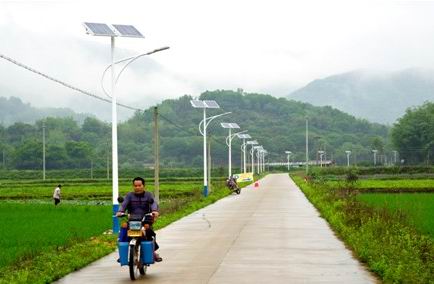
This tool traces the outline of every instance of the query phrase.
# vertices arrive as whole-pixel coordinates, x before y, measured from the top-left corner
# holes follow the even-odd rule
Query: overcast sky
[[[54,0],[50,1],[0,1],[0,29],[2,33],[0,44],[0,53],[82,88],[101,95],[100,81],[101,73],[110,61],[109,38],[87,36],[81,23],[87,21],[120,24],[132,24],[145,35],[145,39],[117,38],[118,58],[129,56],[164,46],[171,46],[168,50],[137,61],[122,76],[118,85],[119,101],[141,107],[147,107],[166,98],[175,98],[185,94],[198,95],[205,90],[242,88],[248,92],[259,92],[279,96],[284,96],[315,79],[356,69],[369,69],[388,71],[415,67],[434,68],[434,3],[430,1],[334,1],[318,0],[282,1],[198,0],[166,1],[68,1]],[[104,104],[92,104],[77,93],[46,80],[0,59],[0,96],[16,95],[36,106],[67,106],[77,110],[87,111],[97,105],[106,108]]]

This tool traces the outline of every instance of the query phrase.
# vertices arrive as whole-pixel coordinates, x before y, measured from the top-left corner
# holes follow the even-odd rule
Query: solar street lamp
[[[262,172],[266,171],[265,170],[265,157],[268,153],[268,151],[266,150],[262,150]]]
[[[251,156],[251,170],[253,175],[254,173],[254,145],[258,145],[258,142],[255,140],[250,140],[252,141],[247,141],[246,145],[252,145],[251,148],[250,152]]]
[[[115,38],[118,37],[145,38],[133,25],[108,25],[104,23],[91,23],[87,22],[83,24],[86,30],[86,33],[95,36],[111,37],[111,87],[112,109],[112,184],[113,190],[112,194],[113,202],[113,233],[119,232],[119,223],[117,218],[115,215],[119,208],[118,199],[119,190],[118,183],[118,163],[117,126],[117,104],[115,88],[115,73],[114,62]]]
[[[320,154],[320,167],[324,166],[323,165],[323,156],[325,152],[321,150],[319,151],[318,152],[319,156]]]
[[[226,138],[226,143],[228,147],[228,173],[230,178],[232,175],[231,151],[232,146],[231,145],[232,139],[238,134],[244,133],[248,131],[247,130],[239,132],[232,134],[231,131],[233,129],[238,129],[240,128],[238,124],[234,123],[221,123],[221,126],[224,128],[229,129],[229,134]]]
[[[204,137],[203,144],[204,177],[204,181],[203,194],[206,198],[208,195],[208,190],[207,167],[207,146],[206,142],[207,132],[207,127],[211,121],[218,117],[232,113],[228,112],[210,117],[206,117],[206,108],[213,109],[218,109],[221,107],[215,101],[211,100],[190,100],[191,104],[193,108],[203,108],[203,120],[199,124],[199,130],[203,137]]]
[[[350,159],[351,151],[348,150],[346,151],[345,152],[347,156],[347,167],[351,166],[350,165]]]
[[[376,166],[376,158],[378,150],[372,150],[374,158],[374,166]]]
[[[252,144],[252,173],[254,173],[254,167],[255,167],[253,159],[254,153],[256,149],[257,162],[256,160],[257,172],[259,175],[260,171],[260,156],[259,152],[264,148],[261,146],[253,146]]]
[[[246,143],[246,139],[250,139],[252,137],[248,134],[237,134],[238,138],[242,139],[243,141],[242,145],[241,146],[241,150],[243,154],[243,172],[246,173],[246,148],[247,144]]]
[[[290,168],[290,155],[293,153],[290,151],[285,151],[285,152],[287,155],[287,162],[288,172]]]

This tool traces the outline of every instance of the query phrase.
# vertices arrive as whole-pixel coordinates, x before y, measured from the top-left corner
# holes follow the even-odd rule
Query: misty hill
[[[397,118],[403,116],[407,108],[420,105],[427,101],[434,101],[434,70],[418,69],[408,69],[402,71],[386,74],[382,74],[366,71],[357,71],[336,75],[313,81],[304,87],[291,93],[288,98],[310,103],[314,105],[321,106],[329,105],[357,117],[368,119],[370,121],[382,123],[391,124],[395,122]]]
[[[22,102],[20,98],[14,97],[7,98],[3,97],[0,97],[0,124],[7,126],[14,124],[15,122],[32,123],[36,122],[36,121],[46,117],[71,117],[75,120],[81,124],[86,117],[93,116],[89,114],[79,114],[68,108],[36,108],[27,103]]]

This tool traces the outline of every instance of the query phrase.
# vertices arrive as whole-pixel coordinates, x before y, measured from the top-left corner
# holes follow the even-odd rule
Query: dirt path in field
[[[231,195],[172,224],[158,232],[158,241],[161,247],[160,254],[165,260],[148,268],[148,274],[135,283],[319,283],[375,283],[375,278],[366,271],[336,237],[326,223],[287,174],[273,174],[261,179],[259,189],[252,186],[245,188],[239,196]],[[120,267],[116,262],[117,254],[113,253],[77,272],[71,274],[60,280],[59,283],[131,283],[127,267]]]

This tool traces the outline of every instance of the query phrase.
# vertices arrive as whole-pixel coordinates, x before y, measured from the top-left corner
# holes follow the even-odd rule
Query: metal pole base
[[[208,186],[206,185],[204,185],[203,192],[203,196],[206,197],[208,196]]]
[[[120,230],[119,221],[117,216],[116,218],[116,213],[118,212],[119,208],[119,204],[113,204],[113,212],[112,217],[113,215],[113,226],[112,231],[113,229],[113,234],[118,234]]]

